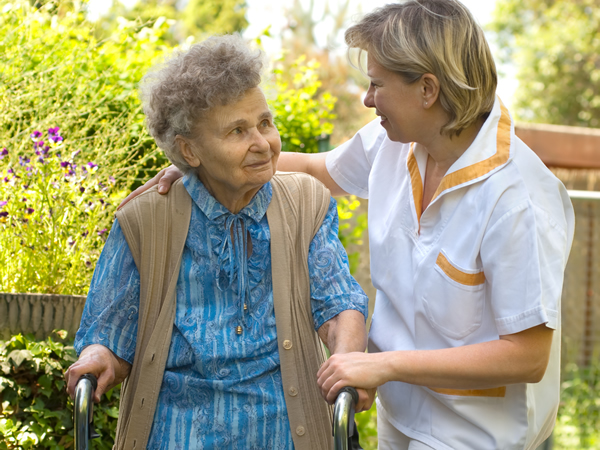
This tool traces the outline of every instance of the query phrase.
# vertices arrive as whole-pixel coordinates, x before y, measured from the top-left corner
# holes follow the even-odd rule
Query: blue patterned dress
[[[273,302],[269,228],[265,213],[273,195],[270,182],[263,186],[245,208],[237,214],[232,214],[209,193],[195,175],[185,175],[183,183],[193,200],[191,220],[177,285],[177,305],[170,349],[148,445],[148,449],[292,449],[293,445],[283,391]],[[135,350],[140,286],[139,274],[119,224],[115,221],[94,273],[75,346],[79,354],[86,345],[102,344],[127,361],[133,362]],[[315,330],[344,310],[353,309],[367,315],[367,297],[349,273],[346,254],[337,236],[338,225],[335,200],[331,199],[327,215],[309,248],[309,266],[312,310]],[[236,250],[245,248],[245,240],[251,241],[252,254],[249,258]],[[235,330],[241,324],[244,331],[239,336]]]

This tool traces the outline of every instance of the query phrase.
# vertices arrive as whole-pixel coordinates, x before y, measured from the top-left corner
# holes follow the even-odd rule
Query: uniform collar
[[[216,220],[220,218],[224,219],[232,213],[211,195],[195,173],[189,171],[183,178],[183,184],[192,199],[209,220]],[[260,189],[248,204],[237,215],[244,215],[252,219],[257,223],[261,221],[265,214],[270,203],[272,195],[272,188],[270,182],[266,182]]]
[[[485,179],[507,164],[511,157],[511,144],[514,140],[514,126],[509,112],[497,96],[491,112],[472,144],[450,168],[442,180],[432,199],[431,204],[442,194],[472,183]],[[423,175],[426,169],[427,157],[426,152],[415,148],[414,142],[410,148],[407,160],[407,164],[410,175],[417,216],[420,220],[423,194]]]

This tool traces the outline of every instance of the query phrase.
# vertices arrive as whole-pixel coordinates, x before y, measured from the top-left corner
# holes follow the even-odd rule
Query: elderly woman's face
[[[192,155],[184,156],[191,166],[196,168],[199,178],[213,196],[231,210],[239,210],[239,206],[245,206],[259,189],[272,178],[276,170],[276,165],[281,149],[280,137],[262,91],[258,88],[249,89],[241,100],[232,104],[215,107],[197,128],[197,136],[191,149]],[[234,202],[233,208],[229,205]]]

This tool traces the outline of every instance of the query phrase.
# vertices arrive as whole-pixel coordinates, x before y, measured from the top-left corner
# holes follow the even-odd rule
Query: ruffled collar
[[[222,291],[233,288],[236,294],[236,305],[239,312],[240,325],[237,329],[237,334],[241,334],[243,326],[247,325],[246,320],[249,310],[250,296],[249,275],[255,275],[254,270],[248,266],[248,248],[249,226],[252,222],[259,223],[265,215],[272,196],[272,188],[270,182],[266,183],[256,194],[247,206],[242,209],[238,214],[233,214],[213,197],[194,173],[184,175],[183,182],[184,186],[195,203],[209,221],[208,231],[217,260],[217,266],[215,272],[215,279],[217,287]]]
[[[233,215],[230,211],[211,195],[195,173],[187,173],[182,180],[185,188],[195,203],[206,216],[211,221],[220,219],[225,220],[224,216]],[[258,223],[260,222],[266,213],[272,197],[272,190],[271,183],[267,182],[256,194],[247,206],[242,209],[237,215],[244,215]]]

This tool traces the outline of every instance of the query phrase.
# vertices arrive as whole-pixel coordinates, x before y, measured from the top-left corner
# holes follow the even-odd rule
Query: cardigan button
[[[289,340],[284,340],[283,345],[284,349],[288,350],[292,348],[292,342]]]
[[[289,388],[289,395],[293,397],[294,397],[298,395],[298,391],[296,387],[293,386]]]
[[[298,426],[296,429],[296,434],[300,436],[303,436],[305,433],[305,428],[302,426]]]

